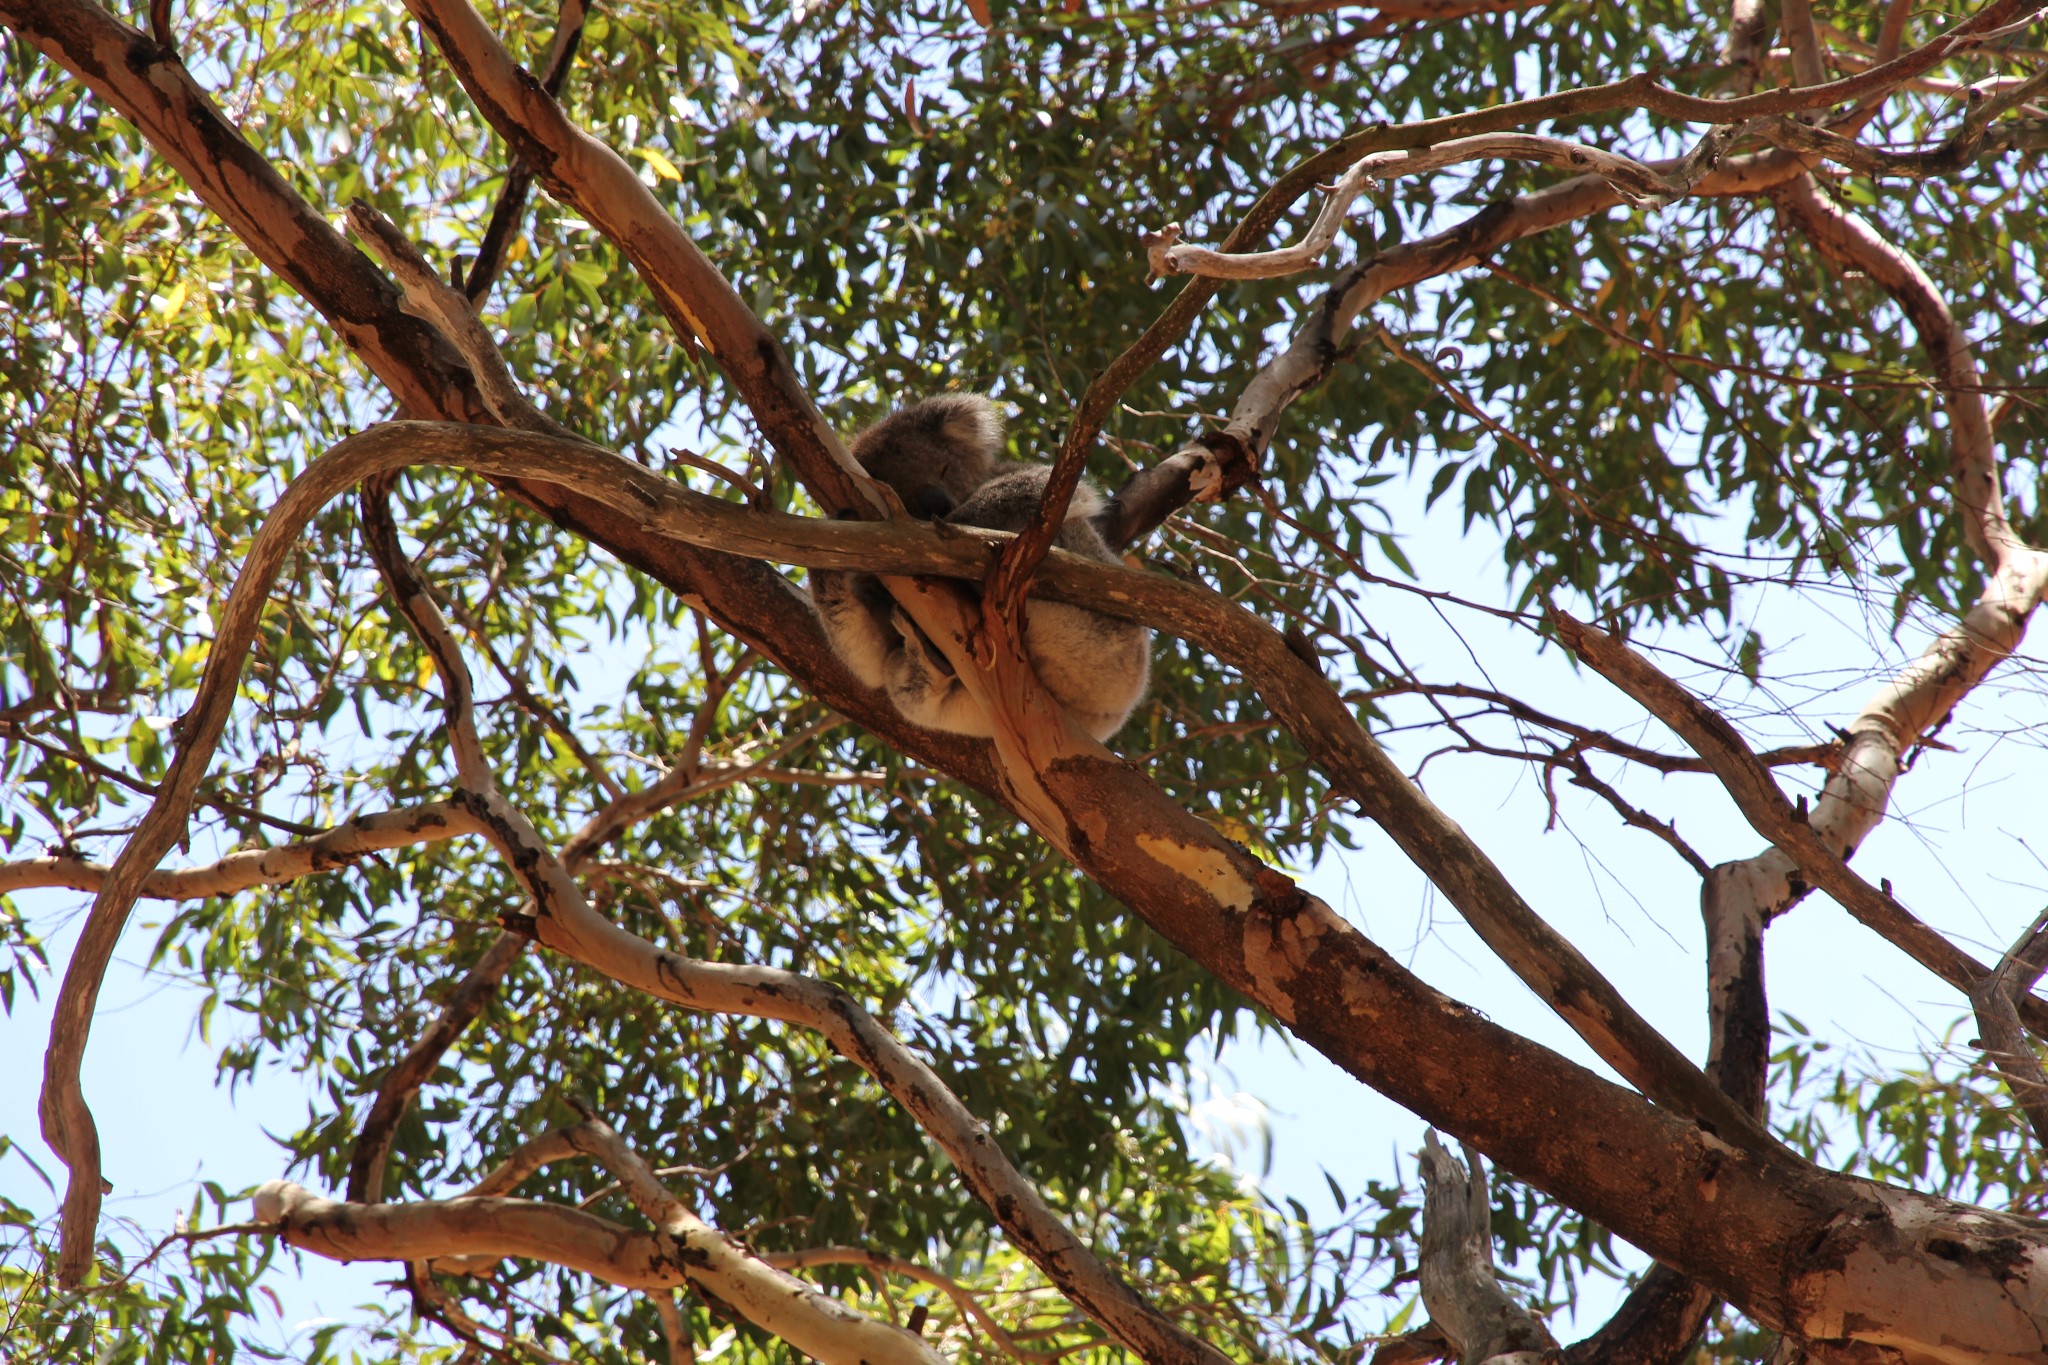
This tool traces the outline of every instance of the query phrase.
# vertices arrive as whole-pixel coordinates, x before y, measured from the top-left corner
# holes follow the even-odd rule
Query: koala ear
[[[906,500],[906,507],[913,515],[922,519],[933,520],[943,519],[958,505],[953,496],[938,484],[927,484],[919,489]]]

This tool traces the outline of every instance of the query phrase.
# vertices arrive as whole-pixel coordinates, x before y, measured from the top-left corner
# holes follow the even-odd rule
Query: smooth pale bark
[[[623,1287],[655,1293],[690,1286],[826,1365],[938,1365],[939,1357],[913,1333],[865,1317],[759,1258],[678,1206],[659,1234],[634,1231],[581,1210],[492,1196],[398,1204],[352,1204],[326,1199],[290,1182],[270,1181],[253,1197],[257,1220],[276,1225],[287,1244],[338,1261],[528,1258],[574,1269]]]

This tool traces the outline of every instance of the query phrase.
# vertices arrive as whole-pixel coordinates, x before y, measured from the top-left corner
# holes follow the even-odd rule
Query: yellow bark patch
[[[1249,909],[1257,899],[1256,888],[1237,870],[1229,856],[1220,850],[1141,833],[1136,836],[1136,845],[1151,858],[1201,887],[1217,903],[1228,909],[1242,911]]]

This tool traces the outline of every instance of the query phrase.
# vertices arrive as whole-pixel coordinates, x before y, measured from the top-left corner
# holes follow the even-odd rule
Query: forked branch
[[[1790,857],[1808,883],[1828,893],[1851,914],[1943,980],[1967,993],[1990,972],[1904,907],[1887,891],[1874,887],[1848,867],[1840,852],[1823,841],[1806,815],[1793,809],[1770,775],[1729,722],[1632,649],[1606,633],[1555,610],[1548,619],[1577,656],[1677,733],[1709,764],[1753,829]],[[2023,1007],[2028,1027],[2048,1036],[2048,1003],[2029,997]]]

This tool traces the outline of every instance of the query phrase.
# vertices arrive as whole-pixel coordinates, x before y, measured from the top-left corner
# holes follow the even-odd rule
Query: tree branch
[[[288,1181],[271,1181],[253,1196],[257,1220],[275,1226],[286,1243],[333,1260],[428,1261],[459,1257],[469,1261],[519,1257],[560,1265],[627,1288],[654,1293],[687,1286],[828,1365],[936,1365],[938,1358],[911,1333],[857,1315],[836,1300],[768,1266],[669,1198],[656,1233],[637,1232],[580,1210],[493,1196],[393,1204],[345,1203],[326,1199]],[[580,1140],[624,1163],[631,1155],[587,1136]],[[652,1198],[659,1186],[640,1191]]]
[[[465,274],[455,282],[473,304],[481,304],[503,268],[505,254],[516,234],[533,181],[533,169],[516,155],[512,160],[475,255]],[[588,8],[588,0],[561,0],[556,30],[543,61],[540,87],[551,97],[558,97],[580,43]]]
[[[480,831],[469,814],[445,802],[432,802],[355,817],[307,841],[233,853],[211,864],[193,868],[155,870],[144,877],[136,893],[141,899],[188,900],[230,895],[259,886],[277,885],[350,865],[379,851],[438,841]],[[0,894],[33,887],[59,887],[88,892],[101,891],[112,868],[77,856],[66,855],[0,863]]]
[[[1440,1143],[1434,1130],[1427,1130],[1417,1164],[1424,1187],[1423,1225],[1418,1255],[1421,1294],[1431,1320],[1455,1346],[1459,1361],[1476,1363],[1525,1352],[1528,1360],[1557,1351],[1557,1343],[1545,1326],[1500,1287],[1492,1256],[1491,1206],[1485,1169],[1478,1153],[1466,1145],[1464,1166]]]
[[[2037,1142],[2048,1147],[2048,1073],[2023,1030],[2017,1004],[2021,997],[2031,999],[2030,990],[2044,969],[2043,947],[2048,944],[2048,909],[2043,910],[2003,956],[1997,969],[1972,986],[1969,995],[1983,1036],[1981,1044],[2007,1082],[2007,1087],[2031,1125]]]
[[[854,1265],[885,1273],[897,1274],[937,1288],[951,1300],[961,1314],[987,1335],[996,1349],[1017,1360],[1050,1365],[1062,1358],[1058,1353],[1032,1351],[1019,1344],[985,1308],[978,1297],[959,1282],[918,1262],[859,1247],[829,1246],[763,1254],[765,1262],[786,1270],[825,1265]]]
[[[1800,176],[1780,186],[1772,201],[1829,262],[1866,274],[1893,298],[1911,321],[1929,358],[1950,424],[1951,456],[1950,485],[1966,540],[1984,559],[1993,575],[2039,573],[2034,554],[2013,532],[2005,509],[1980,373],[1968,340],[1938,288],[1916,261],[1881,236],[1866,221],[1824,196],[1810,176]]]
[[[1161,799],[1156,790],[1111,762],[1083,753],[1046,777],[1067,849],[1115,895],[1231,985],[1248,992],[1352,1073],[1484,1150],[1672,1263],[1711,1280],[1767,1324],[1804,1320],[1813,1254],[1837,1219],[1858,1218],[1859,1237],[1908,1241],[1921,1211],[1951,1206],[1899,1190],[1875,1207],[1861,1184],[1823,1175],[1768,1148],[1731,1155],[1723,1143],[1476,1016],[1423,985],[1314,899]],[[137,124],[202,166],[195,187],[265,251],[298,271],[286,276],[331,313],[344,336],[396,387],[418,397],[417,414],[482,415],[471,377],[426,346],[401,353],[425,332],[390,323],[390,294],[351,252],[328,256],[333,234],[275,180],[207,179],[213,153],[237,166],[263,164],[203,105],[182,71],[122,47],[121,29],[84,4],[53,0],[37,7],[38,39],[142,111]],[[519,486],[520,495],[706,604],[708,610],[900,749],[988,791],[998,785],[985,747],[916,731],[844,677],[786,585],[758,564],[678,546],[539,483]],[[1269,630],[1238,641],[1268,692],[1299,689],[1294,715],[1310,713],[1309,670]],[[1894,1297],[1854,1281],[1829,1303],[1888,1317],[1895,1331],[1932,1342],[1941,1325],[1900,1313]],[[1532,1093],[1558,1097],[1575,1122],[1533,1119],[1505,1098]],[[2027,1242],[2023,1225],[1979,1212],[1961,1235],[1976,1245],[1977,1229]],[[1588,1163],[1575,1135],[1590,1124],[1625,1161]],[[298,269],[300,247],[334,269],[330,276]],[[2018,1308],[1986,1305],[1986,1312],[2022,1331]],[[341,299],[372,305],[360,316],[335,307]],[[1267,635],[1292,664],[1264,657]],[[1668,1197],[1643,1201],[1646,1183]]]
[[[1522,160],[1566,168],[1598,179],[1631,205],[1656,207],[1688,196],[1746,125],[1713,128],[1669,175],[1633,159],[1565,139],[1522,133],[1493,133],[1451,140],[1427,148],[1373,153],[1356,160],[1334,186],[1305,238],[1294,246],[1263,252],[1231,254],[1180,242],[1177,224],[1143,238],[1148,264],[1155,275],[1191,274],[1228,279],[1261,279],[1295,273],[1313,266],[1331,246],[1352,204],[1371,183],[1484,159]]]
[[[1709,763],[1752,828],[1791,858],[1806,881],[1829,894],[1851,914],[1939,977],[1965,993],[1990,972],[1911,913],[1887,892],[1876,889],[1848,867],[1842,854],[1825,841],[1804,812],[1796,812],[1729,722],[1620,641],[1555,609],[1548,618],[1573,653],[1682,737]],[[2048,1035],[2048,1003],[2030,998],[2026,1008],[2028,1027]]]
[[[1055,553],[1042,576],[1046,595],[1153,624],[1185,636],[1245,672],[1340,790],[1362,803],[1447,895],[1494,950],[1617,1070],[1659,1101],[1706,1120],[1729,1142],[1767,1141],[1754,1124],[1634,1011],[1577,950],[1534,912],[1476,844],[1404,776],[1363,730],[1327,680],[1289,651],[1282,636],[1240,609],[1199,586]],[[823,567],[885,568],[880,558],[848,547],[888,547],[895,566],[921,575],[980,576],[1006,538],[1003,533],[915,524],[824,521],[748,509],[694,492],[584,443],[492,429],[395,422],[347,439],[300,476],[327,483],[334,468],[373,470],[406,462],[443,463],[504,476],[572,481],[579,492],[673,535]],[[1187,817],[1140,778],[1149,805],[1179,822]],[[1097,837],[1068,832],[1055,841],[1068,849]],[[1047,761],[1037,771],[1059,772],[1059,764]]]

